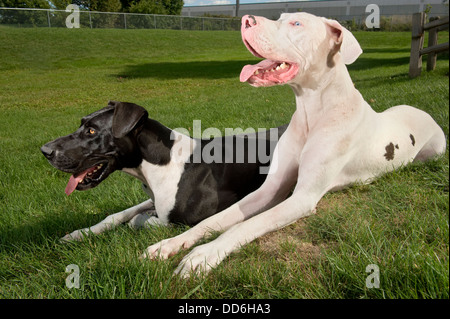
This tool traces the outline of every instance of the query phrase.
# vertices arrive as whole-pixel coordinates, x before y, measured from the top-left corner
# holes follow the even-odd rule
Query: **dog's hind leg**
[[[79,241],[90,234],[99,234],[116,226],[129,221],[137,215],[149,210],[154,209],[154,203],[150,198],[149,200],[120,212],[114,214],[109,216],[99,223],[90,227],[82,229],[77,230],[61,238],[61,242],[75,241]]]

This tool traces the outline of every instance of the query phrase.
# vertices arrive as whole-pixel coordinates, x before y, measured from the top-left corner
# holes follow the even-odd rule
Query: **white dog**
[[[445,152],[446,141],[443,131],[427,113],[407,105],[396,106],[377,114],[365,101],[353,84],[345,65],[354,62],[363,51],[351,33],[337,22],[305,13],[281,14],[279,21],[272,21],[261,17],[243,16],[241,29],[243,41],[253,55],[266,59],[256,65],[248,65],[243,68],[240,79],[254,86],[268,86],[286,83],[293,88],[296,98],[296,108],[287,130],[281,138],[275,151],[274,160],[278,164],[260,188],[227,209],[203,221],[186,232],[148,247],[142,257],[155,258],[167,258],[176,253],[182,248],[189,248],[211,231],[226,231],[216,239],[195,248],[184,258],[175,272],[183,276],[189,276],[191,272],[206,272],[220,263],[226,256],[243,245],[269,232],[279,229],[313,213],[318,202],[325,193],[356,183],[368,183],[376,177],[415,160],[424,160]],[[293,188],[292,196],[285,199]]]

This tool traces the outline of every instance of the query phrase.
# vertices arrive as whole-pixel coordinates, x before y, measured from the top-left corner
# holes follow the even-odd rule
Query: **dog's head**
[[[128,167],[137,167],[143,159],[139,153],[135,136],[148,117],[147,111],[136,104],[110,101],[106,107],[83,118],[80,126],[74,133],[61,137],[42,146],[41,150],[44,155],[54,167],[62,171],[72,174],[66,188],[66,194],[70,195],[74,190],[85,190],[95,187],[108,177],[113,171]]]
[[[362,52],[357,41],[351,33],[336,21],[319,17],[306,13],[293,13],[289,14],[282,14],[279,20],[274,21],[261,17],[247,15],[242,18],[241,34],[244,43],[250,52],[257,57],[266,59],[255,65],[246,65],[242,70],[240,77],[241,82],[248,82],[254,86],[270,86],[278,84],[288,84],[299,83],[303,79],[315,73],[321,75],[338,63],[352,64]]]

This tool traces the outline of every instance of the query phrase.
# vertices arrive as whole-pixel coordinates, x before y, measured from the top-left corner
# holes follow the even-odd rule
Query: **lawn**
[[[147,246],[168,237],[176,235],[188,228],[181,226],[134,230],[125,225],[79,243],[61,244],[58,239],[68,232],[95,224],[110,214],[123,210],[146,199],[138,181],[123,173],[116,172],[95,189],[66,196],[64,190],[69,176],[51,167],[39,151],[40,146],[52,139],[70,133],[78,127],[81,117],[106,105],[109,100],[128,101],[144,106],[152,117],[169,127],[192,128],[193,120],[202,120],[202,128],[268,128],[287,123],[295,109],[294,96],[289,87],[255,88],[238,81],[242,66],[258,61],[245,49],[238,32],[197,32],[162,30],[59,29],[36,28],[24,29],[0,27],[0,298],[344,298],[449,298],[449,175],[448,148],[445,156],[426,163],[413,164],[386,175],[369,185],[356,186],[340,192],[327,194],[318,205],[317,213],[282,230],[259,238],[232,255],[206,277],[183,280],[171,274],[186,252],[181,252],[167,261],[141,261],[137,258]],[[429,112],[449,136],[449,54],[439,56],[436,70],[413,80],[408,77],[410,33],[355,32],[365,53],[349,68],[355,85],[377,112],[398,104],[409,104]],[[67,265],[78,265],[80,272],[80,288],[66,288]],[[377,265],[380,275],[380,288],[366,288],[367,265]],[[448,39],[448,33],[441,33],[442,40]]]

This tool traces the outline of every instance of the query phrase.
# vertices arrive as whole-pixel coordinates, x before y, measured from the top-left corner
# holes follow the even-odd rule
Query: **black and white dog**
[[[287,125],[265,132],[204,139],[195,139],[168,128],[155,120],[148,118],[148,113],[144,108],[135,104],[110,101],[108,106],[83,118],[80,127],[74,133],[57,139],[42,146],[41,151],[53,166],[62,171],[73,174],[70,178],[66,188],[66,194],[70,195],[74,190],[85,190],[95,187],[116,170],[121,170],[139,179],[150,197],[147,201],[123,211],[109,216],[104,220],[94,226],[74,231],[61,239],[65,240],[80,240],[89,233],[97,234],[128,221],[134,227],[149,225],[166,225],[170,223],[179,223],[194,225],[208,217],[226,208],[261,186],[266,177],[261,170],[269,167],[273,151],[279,138],[286,129]],[[259,149],[267,150],[265,156],[268,160],[262,162]]]

